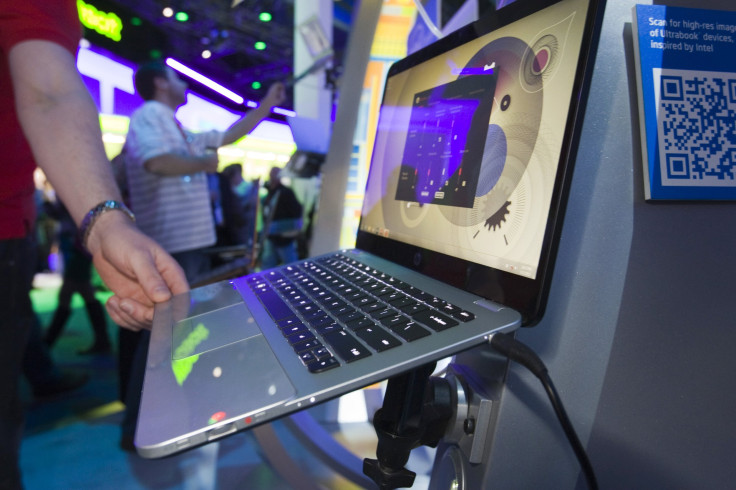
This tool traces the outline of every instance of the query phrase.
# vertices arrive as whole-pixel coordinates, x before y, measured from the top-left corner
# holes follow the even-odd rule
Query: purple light
[[[230,90],[201,74],[177,61],[172,58],[166,58],[166,65],[188,77],[193,79],[226,97],[238,104],[244,104],[250,108],[256,108],[260,105],[258,102],[247,100]],[[274,107],[272,112],[288,116],[296,116],[296,112],[278,107]]]
[[[239,104],[243,104],[245,102],[244,98],[192,69],[171,58],[166,58],[166,64],[175,70],[191,78]]]
[[[272,112],[286,116],[292,117],[296,117],[296,113],[297,112],[278,107],[273,107]]]

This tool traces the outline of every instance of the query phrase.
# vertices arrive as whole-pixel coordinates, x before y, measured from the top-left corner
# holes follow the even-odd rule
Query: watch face
[[[466,486],[465,481],[465,463],[461,451],[455,446],[447,446],[444,453],[439,461],[435,463],[430,483],[430,489],[435,490],[465,490]]]

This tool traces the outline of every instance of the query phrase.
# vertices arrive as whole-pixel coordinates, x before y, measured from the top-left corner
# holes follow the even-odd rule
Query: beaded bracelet
[[[118,210],[124,213],[135,223],[135,216],[131,210],[126,205],[121,202],[113,200],[107,200],[98,204],[89,211],[83,219],[79,230],[83,245],[87,250],[87,241],[93,226],[97,219],[103,214],[108,211],[114,210]]]

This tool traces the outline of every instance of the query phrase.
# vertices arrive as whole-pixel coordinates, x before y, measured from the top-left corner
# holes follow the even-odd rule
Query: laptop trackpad
[[[210,425],[220,421],[237,421],[249,416],[256,417],[294,397],[296,390],[240,295],[231,284],[221,283],[179,295],[157,308],[158,318],[154,322],[136,436],[136,443],[141,453],[151,458],[173,453],[186,446],[191,437],[208,429]],[[172,318],[184,318],[177,322]]]
[[[294,397],[296,391],[263,335],[259,334],[244,340],[228,344],[213,350],[172,361],[169,369],[154,369],[147,372],[146,383],[136,435],[136,444],[142,448],[147,448],[151,454],[176,440],[206,429],[209,425],[222,420],[234,420],[249,416],[255,416]]]
[[[172,359],[176,360],[207,352],[214,349],[261,334],[260,330],[246,305],[242,302],[191,316],[175,323],[173,327],[172,352]]]
[[[260,334],[244,340],[230,344],[203,354],[180,360],[172,363],[185,363],[196,358],[194,369],[196,375],[191,378],[192,386],[186,387],[189,391],[207,399],[198,402],[204,406],[209,406],[216,402],[218,406],[211,405],[212,410],[219,409],[231,414],[243,414],[264,409],[289,399],[297,393],[264,336]]]
[[[207,291],[194,290],[189,299],[189,316],[173,325],[172,367],[177,383],[188,393],[204,399],[199,403],[205,405],[216,404],[208,408],[221,410],[227,413],[242,413],[260,409],[285,401],[296,394],[294,388],[239,293],[226,285],[219,285]]]

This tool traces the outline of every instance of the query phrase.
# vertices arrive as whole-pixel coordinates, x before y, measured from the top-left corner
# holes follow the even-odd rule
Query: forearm
[[[68,50],[48,41],[33,40],[17,44],[8,52],[8,57],[18,118],[32,149],[36,162],[44,171],[78,225],[93,207],[105,200],[120,200],[120,193],[114,180],[111,166],[104,152],[97,110],[77,71],[73,56]],[[106,212],[97,216],[88,235],[87,247],[92,254],[96,270],[114,294],[107,302],[108,312],[117,324],[134,330],[151,326],[154,305],[188,289],[184,273],[173,258],[152,240],[140,232],[123,212]]]
[[[214,170],[212,169],[213,155],[198,156],[186,155],[180,155],[172,153],[167,153],[147,160],[144,164],[146,171],[163,176],[167,176],[186,175],[204,171],[212,171],[216,170],[216,162]]]
[[[97,110],[77,72],[71,53],[56,45],[46,41],[28,41],[17,45],[11,50],[9,58],[13,79],[18,117],[33,151],[36,162],[43,170],[75,220],[78,225],[87,212],[102,200],[121,199],[102,142]]]
[[[232,144],[251,132],[262,120],[270,114],[271,107],[261,103],[259,107],[251,110],[243,117],[227,129],[224,135],[222,143],[224,145]]]
[[[268,90],[267,94],[261,101],[258,107],[252,110],[228,129],[224,136],[222,144],[225,145],[233,143],[252,131],[261,121],[269,115],[273,107],[281,103],[285,100],[285,86],[281,83],[274,83]]]

